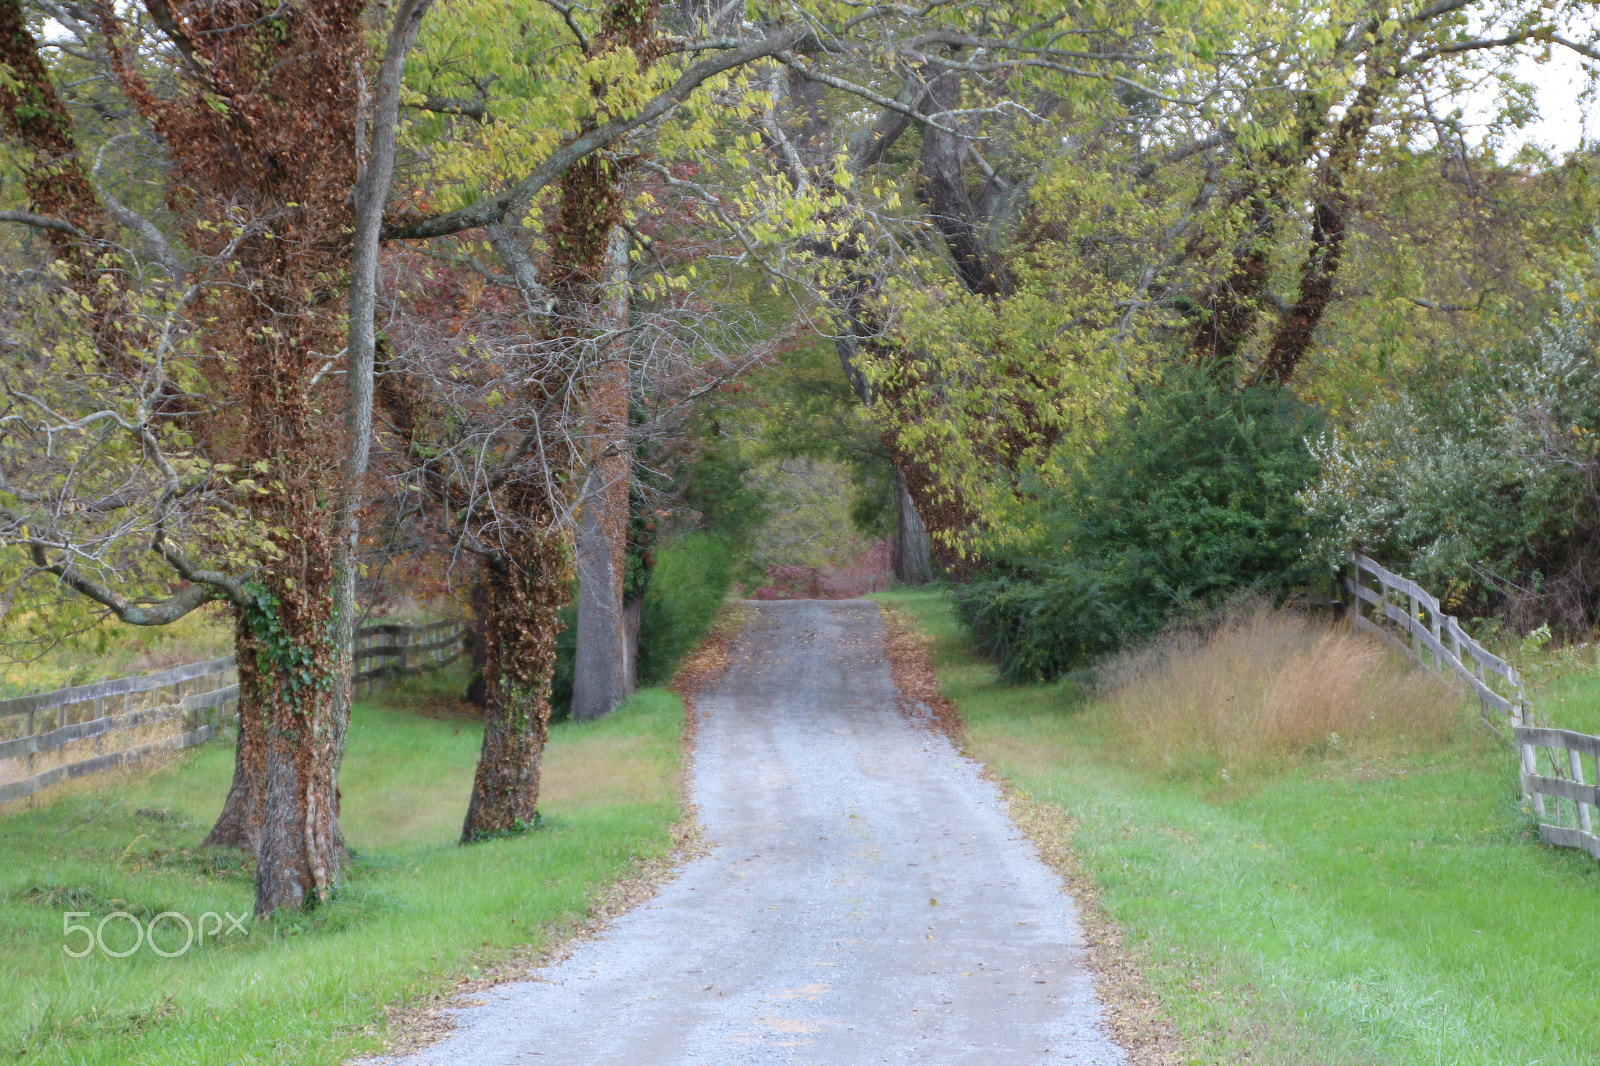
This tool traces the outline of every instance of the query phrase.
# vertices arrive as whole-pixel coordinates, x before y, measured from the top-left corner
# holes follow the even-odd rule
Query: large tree
[[[1340,272],[1374,149],[1412,145],[1445,132],[1431,103],[1507,64],[1515,51],[1560,47],[1593,55],[1594,43],[1567,39],[1559,28],[1578,8],[1492,5],[1459,0],[1402,8],[1360,2],[1172,10],[1131,4],[1097,8],[1092,21],[1070,12],[921,37],[922,52],[863,76],[851,41],[824,40],[792,60],[762,131],[774,162],[795,189],[831,182],[837,206],[809,244],[834,311],[839,352],[847,375],[880,420],[897,467],[948,568],[960,573],[975,537],[1025,535],[1030,491],[1068,475],[1136,384],[1171,359],[1199,359],[1231,383],[1294,380],[1340,294]],[[875,112],[859,109],[862,88],[876,91]]]
[[[213,839],[258,845],[256,913],[329,896],[341,869],[337,776],[348,712],[348,660],[335,593],[349,562],[338,535],[351,533],[363,455],[361,329],[351,330],[346,300],[369,291],[359,263],[373,257],[390,167],[400,64],[426,4],[406,3],[393,27],[374,109],[366,94],[368,24],[361,2],[270,8],[260,3],[149,5],[147,24],[98,8],[96,24],[71,23],[87,54],[98,56],[138,119],[129,134],[155,137],[164,155],[170,234],[92,184],[33,41],[18,25],[9,26],[7,59],[22,92],[9,96],[10,128],[26,151],[51,153],[52,171],[28,188],[30,224],[69,239],[52,241],[79,301],[57,299],[67,322],[91,334],[92,359],[69,345],[10,365],[10,396],[17,406],[6,540],[26,549],[35,576],[48,576],[133,624],[163,624],[212,599],[235,609],[241,688],[241,721],[235,786]],[[110,426],[68,457],[28,448],[65,416],[76,427]],[[182,587],[150,604],[147,591],[162,575],[135,564],[140,585],[119,565],[146,548]],[[141,257],[76,223],[110,213],[147,246]],[[105,479],[42,493],[16,483],[49,484],[63,461]],[[146,283],[145,262],[164,269],[160,284]],[[345,374],[327,374],[348,350]],[[375,117],[388,126],[366,138]],[[352,227],[358,268],[352,285]]]

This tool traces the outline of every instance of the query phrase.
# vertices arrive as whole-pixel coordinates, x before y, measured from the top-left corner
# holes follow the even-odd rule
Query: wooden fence
[[[215,736],[228,713],[237,709],[238,688],[233,656],[151,674],[117,679],[0,701],[0,738],[0,780],[0,802],[24,797],[56,783],[116,768],[164,752],[182,750]]]
[[[1514,730],[1516,742],[1521,753],[1523,790],[1532,800],[1542,839],[1553,845],[1580,848],[1600,860],[1600,836],[1595,835],[1593,810],[1600,804],[1600,789],[1593,784],[1586,784],[1581,759],[1588,755],[1596,769],[1596,780],[1600,780],[1600,737],[1565,730],[1518,725]],[[1547,751],[1553,774],[1547,776],[1537,772],[1536,752]],[[1555,811],[1547,810],[1546,797],[1554,801]],[[1570,824],[1565,812],[1570,804],[1572,814]]]
[[[0,803],[25,797],[57,783],[135,763],[151,756],[195,746],[215,736],[237,713],[239,689],[233,655],[156,673],[101,682],[0,701]],[[368,692],[389,678],[447,665],[463,655],[465,626],[456,619],[419,627],[383,624],[358,629],[354,649],[355,680]]]
[[[353,653],[354,667],[353,680],[369,692],[385,679],[437,668],[453,663],[465,653],[466,624],[458,619],[450,619],[419,627],[385,624],[367,626],[358,630],[355,636]]]
[[[1600,859],[1600,836],[1595,835],[1595,809],[1600,806],[1600,787],[1586,783],[1581,759],[1586,756],[1593,760],[1596,781],[1600,781],[1600,737],[1536,725],[1523,682],[1515,668],[1486,649],[1463,630],[1458,621],[1443,612],[1437,599],[1413,582],[1392,573],[1370,559],[1356,553],[1344,585],[1351,598],[1346,616],[1358,627],[1403,650],[1423,666],[1464,681],[1478,697],[1484,722],[1500,731],[1491,710],[1503,715],[1520,758],[1524,796],[1531,801],[1542,839],[1553,845],[1576,847]],[[1539,769],[1539,752],[1545,753],[1549,773]]]
[[[1363,555],[1355,554],[1344,585],[1351,598],[1347,615],[1356,626],[1399,648],[1423,665],[1445,675],[1458,677],[1478,696],[1484,721],[1497,729],[1499,720],[1489,713],[1495,710],[1515,724],[1523,723],[1527,708],[1524,684],[1517,670],[1466,633],[1455,618],[1443,612],[1438,599],[1410,580],[1400,577]]]

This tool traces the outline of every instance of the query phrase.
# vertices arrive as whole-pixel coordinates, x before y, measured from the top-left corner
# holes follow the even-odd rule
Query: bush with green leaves
[[[1413,374],[1394,398],[1370,406],[1350,426],[1325,432],[1312,446],[1322,474],[1301,496],[1302,503],[1323,525],[1312,554],[1324,567],[1337,567],[1355,547],[1435,590],[1455,612],[1473,616],[1499,615],[1522,631],[1545,623],[1579,633],[1600,622],[1600,359],[1600,252],[1598,247],[1595,274],[1566,283],[1558,309],[1531,341],[1514,337],[1492,353],[1461,355]]]
[[[723,440],[714,429],[709,433],[702,452],[680,479],[676,493],[677,509],[695,514],[699,531],[715,535],[737,556],[746,556],[756,532],[768,518],[768,505],[763,493],[752,485],[750,475],[755,465],[730,442]]]
[[[1177,368],[1149,387],[1130,410],[1110,426],[1106,438],[1062,492],[1040,492],[1034,501],[1043,535],[1026,553],[997,553],[984,577],[960,590],[957,596],[969,624],[992,649],[1008,675],[1018,679],[1048,678],[1065,672],[1126,641],[1151,634],[1173,620],[1213,609],[1232,597],[1253,593],[1279,594],[1308,580],[1304,550],[1311,527],[1295,497],[1318,472],[1305,441],[1321,429],[1320,414],[1280,386],[1235,387],[1212,373]]]
[[[1116,647],[1123,619],[1117,605],[1107,601],[1103,575],[1071,562],[1048,560],[1017,560],[957,589],[957,601],[970,627],[992,653],[1005,676],[1017,680],[1046,679],[1063,674]]]
[[[713,621],[733,581],[737,557],[726,540],[714,534],[696,533],[677,538],[658,553],[650,585],[642,604],[637,675],[639,685],[665,684],[686,655],[695,648]]]

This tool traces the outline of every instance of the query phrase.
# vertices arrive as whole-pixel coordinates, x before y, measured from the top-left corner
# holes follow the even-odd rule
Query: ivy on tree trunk
[[[522,832],[536,826],[542,756],[548,734],[550,681],[555,655],[558,613],[567,601],[569,556],[558,534],[527,534],[512,551],[487,562],[484,575],[485,693],[484,737],[461,839],[466,844],[488,837]]]

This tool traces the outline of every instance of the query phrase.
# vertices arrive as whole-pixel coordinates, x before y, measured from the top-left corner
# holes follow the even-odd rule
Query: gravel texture
[[[1075,908],[1027,838],[1009,820],[997,789],[939,733],[912,723],[898,710],[877,605],[864,601],[760,603],[732,648],[729,669],[702,691],[690,787],[711,851],[689,862],[659,894],[533,980],[502,985],[482,993],[483,1004],[454,1011],[457,1028],[441,1042],[401,1061],[407,1064],[698,1066],[768,1063],[822,1064],[925,1063],[1001,1066],[1038,1063],[1122,1064],[1124,1054],[1106,1038],[1083,954]]]

